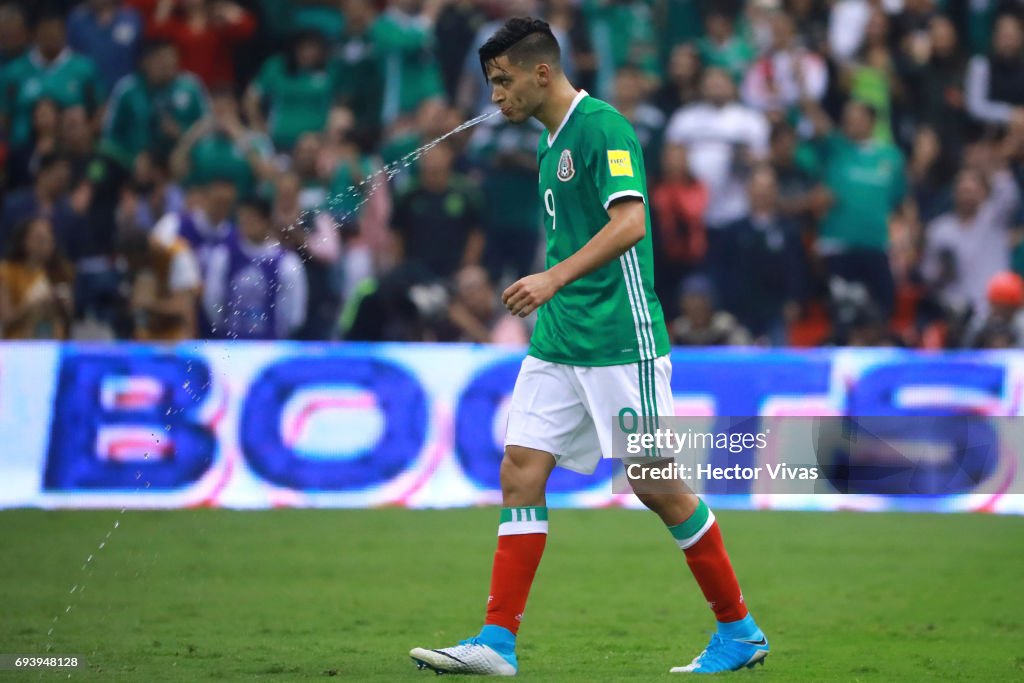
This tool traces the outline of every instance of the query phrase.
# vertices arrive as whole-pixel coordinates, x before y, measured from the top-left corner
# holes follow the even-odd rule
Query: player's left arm
[[[545,271],[525,277],[514,283],[503,293],[502,300],[512,314],[525,317],[547,302],[564,286],[604,266],[636,245],[646,235],[646,211],[642,180],[644,172],[641,161],[642,157],[632,129],[615,125],[619,121],[613,120],[606,126],[593,125],[593,134],[588,137],[584,170],[595,184],[604,202],[610,220],[582,247],[569,257]]]

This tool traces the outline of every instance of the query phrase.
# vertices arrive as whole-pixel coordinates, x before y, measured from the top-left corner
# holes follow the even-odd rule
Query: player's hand
[[[522,278],[508,287],[502,294],[502,302],[512,314],[521,317],[526,317],[553,297],[561,287],[549,270]]]

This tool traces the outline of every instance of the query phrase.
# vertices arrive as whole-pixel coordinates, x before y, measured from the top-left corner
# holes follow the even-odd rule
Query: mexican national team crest
[[[564,182],[569,180],[574,177],[575,171],[574,165],[571,153],[568,149],[564,149],[561,154],[558,165],[557,172],[557,176],[559,180]]]

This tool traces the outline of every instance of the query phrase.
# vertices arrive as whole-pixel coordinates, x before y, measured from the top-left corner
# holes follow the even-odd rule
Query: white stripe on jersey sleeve
[[[611,203],[620,198],[628,196],[632,196],[639,197],[641,200],[646,202],[644,195],[638,191],[634,190],[623,190],[612,194],[605,200],[603,207],[607,210]]]

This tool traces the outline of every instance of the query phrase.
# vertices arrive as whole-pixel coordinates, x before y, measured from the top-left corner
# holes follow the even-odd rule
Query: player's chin
[[[513,123],[521,123],[528,118],[525,114],[519,111],[502,109],[501,112],[504,117],[509,121]]]

